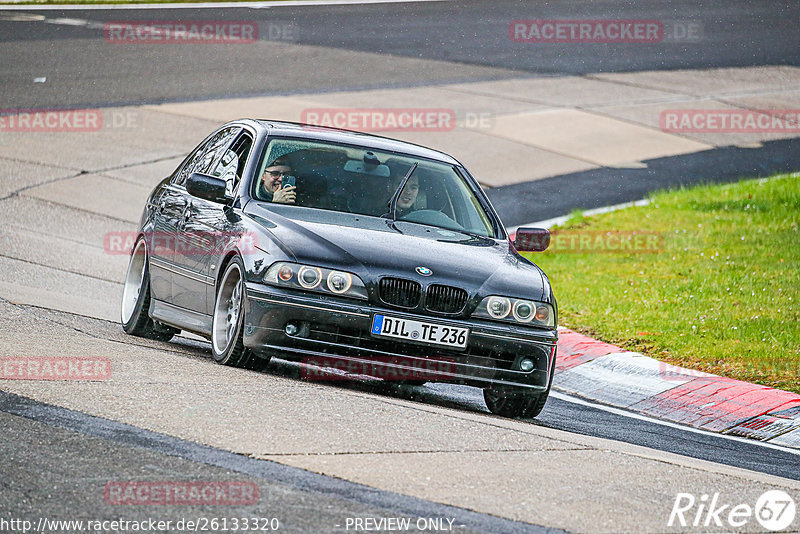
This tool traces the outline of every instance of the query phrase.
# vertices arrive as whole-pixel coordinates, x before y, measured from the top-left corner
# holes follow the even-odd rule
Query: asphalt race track
[[[40,9],[3,12],[1,42],[14,43],[20,59],[3,66],[4,102],[18,106],[114,105],[227,97],[234,95],[293,94],[306,92],[427,85],[448,81],[491,79],[529,74],[534,76],[771,65],[799,65],[795,36],[800,9],[795,2],[743,1],[699,7],[695,2],[581,3],[559,0],[543,6],[519,1],[495,1],[489,6],[481,0],[347,6],[280,7],[207,9],[57,10]],[[84,19],[92,22],[170,20],[245,20],[259,23],[261,40],[270,40],[275,46],[272,56],[265,57],[261,51],[240,46],[224,57],[210,57],[201,50],[158,46],[151,50],[106,47],[97,29],[69,23],[44,23],[29,16],[51,14],[64,19]],[[577,47],[539,47],[533,52],[508,38],[508,21],[531,18],[592,19],[607,18],[650,19],[698,24],[701,47],[690,40],[669,39],[649,45],[603,43]],[[402,58],[440,61],[426,68],[416,63],[389,73],[372,65],[364,71],[356,65],[332,64],[313,71],[299,66],[291,56],[281,62],[281,42],[382,54]],[[26,75],[49,71],[67,86],[51,93],[43,86],[32,93]]]
[[[4,109],[98,107],[263,95],[299,95],[311,93],[411,87],[525,77],[578,76],[590,81],[604,75],[679,69],[738,68],[800,65],[796,38],[800,8],[796,2],[744,1],[699,7],[695,2],[600,3],[550,2],[544,7],[516,1],[487,2],[476,0],[342,6],[179,9],[86,10],[82,9],[0,11],[0,39],[5,57],[14,58],[0,69]],[[761,176],[800,168],[800,145],[795,137],[764,140],[759,146],[742,145],[718,146],[714,150],[649,159],[646,168],[615,167],[565,172],[535,187],[523,183],[494,188],[489,195],[509,227],[558,216],[577,208],[592,208],[636,200],[653,190],[707,181],[731,181],[743,176]],[[102,36],[105,23],[117,21],[154,21],[218,20],[247,21],[258,24],[260,46],[219,46],[209,55],[208,46],[124,45],[107,43]],[[530,18],[587,19],[618,18],[663,21],[665,36],[659,43],[600,43],[528,46],[508,39],[509,21]],[[735,71],[730,80],[735,96],[748,96],[751,87],[738,88]],[[641,82],[622,78],[621,84],[635,86]],[[36,77],[47,77],[47,83],[31,83]],[[682,90],[679,83],[666,92]],[[758,100],[743,105],[758,106]]]
[[[488,532],[676,532],[688,529],[666,525],[677,493],[720,494],[727,504],[754,503],[765,490],[780,488],[800,498],[800,455],[798,451],[662,424],[556,393],[536,420],[510,421],[489,415],[478,389],[439,384],[413,387],[366,380],[324,383],[303,381],[298,365],[278,361],[264,374],[214,365],[207,343],[187,335],[165,344],[126,336],[114,320],[127,258],[102,250],[103,234],[134,229],[146,192],[220,120],[167,105],[213,107],[211,100],[253,97],[305,98],[326,93],[421,92],[454,84],[476,84],[567,76],[586,82],[644,72],[721,68],[744,69],[800,67],[800,3],[737,1],[699,6],[693,2],[578,2],[460,1],[339,6],[182,9],[0,9],[1,110],[98,108],[113,113],[136,112],[137,126],[99,133],[0,133],[0,348],[0,356],[102,355],[114,362],[112,380],[77,384],[0,380],[1,471],[0,518],[171,520],[234,517],[279,518],[281,532],[367,531],[355,518],[421,518],[427,531]],[[598,166],[489,187],[489,195],[508,226],[644,197],[648,191],[675,185],[800,169],[800,141],[792,136],[766,138],[750,146],[709,144],[709,149],[651,158],[644,166]],[[533,18],[668,20],[670,28],[699,27],[699,42],[674,37],[653,45],[605,44],[527,48],[508,39],[509,20]],[[246,20],[260,25],[260,46],[114,45],[103,40],[103,25],[116,20]],[[258,487],[258,502],[233,505],[119,506],[103,495],[108,483],[130,481],[238,481]],[[762,530],[754,520],[744,530]]]

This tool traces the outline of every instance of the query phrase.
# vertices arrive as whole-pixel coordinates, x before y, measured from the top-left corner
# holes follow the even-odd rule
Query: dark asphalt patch
[[[647,168],[637,169],[615,168],[602,168],[485,190],[506,226],[512,227],[565,215],[576,209],[590,209],[642,199],[650,192],[699,184],[735,182],[741,179],[770,176],[774,174],[797,171],[800,167],[800,138],[766,141],[759,148],[721,147],[696,153],[646,160]]]

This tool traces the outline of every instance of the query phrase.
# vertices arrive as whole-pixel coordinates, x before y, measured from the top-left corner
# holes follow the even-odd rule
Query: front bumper
[[[468,319],[458,319],[412,314],[359,301],[304,294],[261,284],[248,283],[245,305],[244,345],[257,351],[280,352],[282,358],[300,360],[312,367],[333,367],[352,373],[374,376],[388,380],[409,381],[439,381],[487,387],[497,384],[509,384],[542,391],[548,386],[556,350],[557,331],[519,327],[515,325]],[[470,328],[468,346],[463,350],[378,337],[371,334],[372,319],[375,313],[414,320]],[[519,363],[524,357],[534,361],[533,369],[527,372],[519,369]],[[292,323],[298,332],[294,335],[286,334],[286,323]],[[324,374],[308,372],[311,379]]]

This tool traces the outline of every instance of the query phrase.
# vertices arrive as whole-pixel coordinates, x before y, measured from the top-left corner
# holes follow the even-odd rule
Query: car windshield
[[[463,178],[452,165],[394,152],[385,152],[356,146],[288,138],[276,138],[271,140],[260,164],[253,194],[257,200],[378,217],[386,217],[489,237],[496,237],[491,218]],[[390,213],[389,203],[404,178],[416,163],[414,169],[397,199],[394,214]]]

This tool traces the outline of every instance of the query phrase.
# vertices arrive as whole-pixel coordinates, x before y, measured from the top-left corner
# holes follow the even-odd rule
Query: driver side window
[[[243,131],[235,141],[230,146],[216,164],[213,169],[209,174],[216,177],[223,178],[226,182],[226,196],[233,197],[241,179],[247,162],[250,151],[253,145],[253,139],[248,132]]]
[[[237,126],[223,129],[215,134],[207,141],[199,146],[192,155],[181,170],[175,176],[173,183],[177,185],[184,185],[189,175],[195,172],[208,173],[210,168],[220,159],[231,140],[241,129]]]

